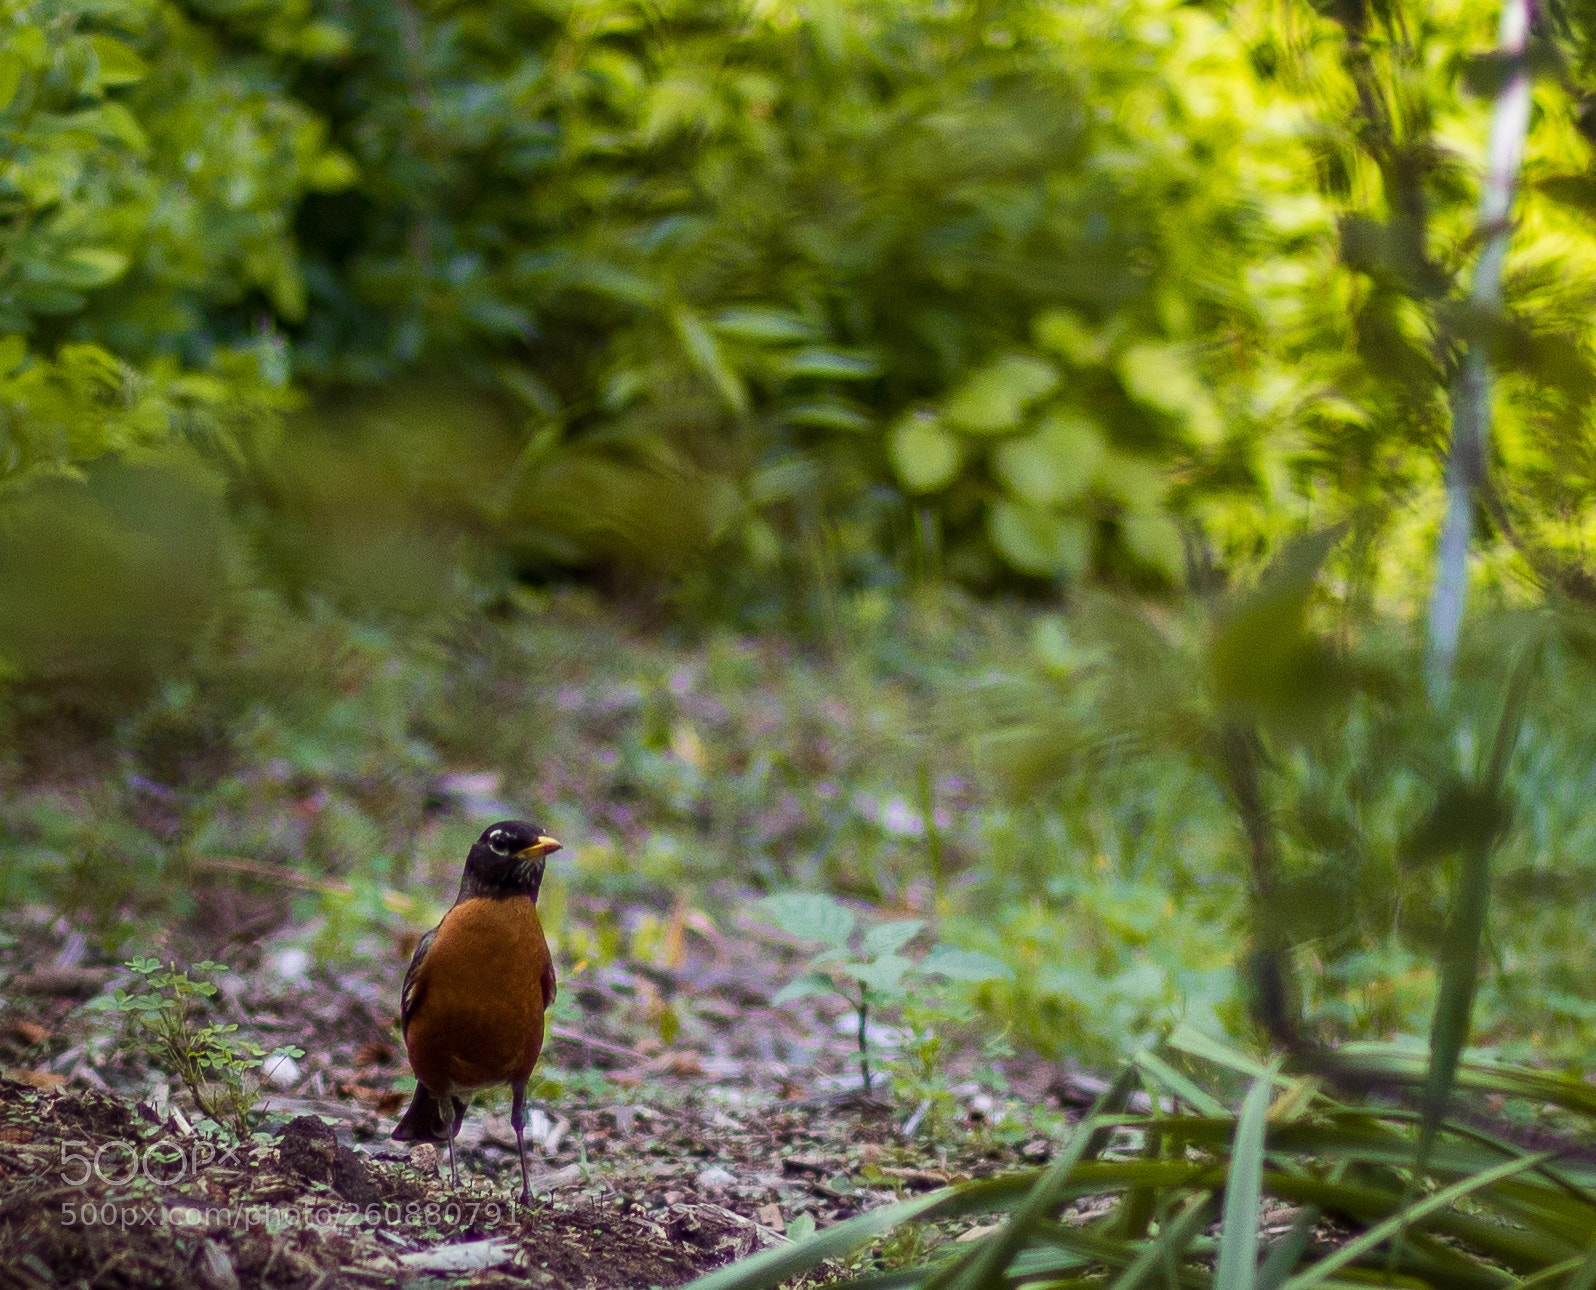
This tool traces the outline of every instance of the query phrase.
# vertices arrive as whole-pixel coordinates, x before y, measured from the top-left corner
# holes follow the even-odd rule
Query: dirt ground
[[[1005,1091],[950,1070],[935,1115],[879,1089],[864,1097],[841,1002],[772,1007],[771,994],[794,973],[795,950],[749,919],[686,928],[677,969],[619,962],[566,976],[573,1006],[554,1027],[542,1069],[552,1079],[529,1124],[535,1202],[525,1211],[510,1204],[519,1176],[506,1099],[479,1098],[459,1138],[460,1189],[452,1189],[438,1148],[391,1142],[407,1074],[395,1024],[405,945],[354,966],[318,971],[293,944],[292,928],[231,948],[234,970],[220,978],[219,1010],[266,1047],[294,1043],[306,1056],[265,1088],[260,1129],[240,1147],[195,1130],[196,1109],[94,1000],[130,980],[118,965],[98,961],[71,926],[36,909],[9,917],[0,931],[0,1064],[0,1287],[279,1287],[306,1290],[385,1285],[639,1287],[676,1285],[736,1258],[902,1195],[1046,1160],[1055,1130],[1094,1083],[1035,1062],[1007,1062]],[[674,1017],[671,1043],[661,1042],[660,1010]],[[213,899],[236,898],[223,877]],[[882,1031],[880,1056],[890,1055],[893,1034]]]

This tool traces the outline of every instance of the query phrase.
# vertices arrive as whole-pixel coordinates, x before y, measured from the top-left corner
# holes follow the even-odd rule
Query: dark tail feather
[[[448,1136],[438,1100],[418,1081],[410,1105],[399,1121],[391,1136],[400,1141],[447,1142]]]

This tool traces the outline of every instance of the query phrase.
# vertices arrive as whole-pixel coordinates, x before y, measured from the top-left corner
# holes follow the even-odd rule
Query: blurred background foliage
[[[1487,111],[1500,78],[1493,5],[853,0],[490,0],[5,0],[0,23],[0,680],[7,751],[0,833],[5,899],[82,906],[111,949],[220,857],[299,865],[337,881],[304,897],[331,954],[359,929],[419,920],[417,857],[461,850],[480,810],[516,807],[587,840],[555,881],[662,902],[730,878],[768,890],[804,885],[943,916],[956,938],[1026,970],[984,994],[1032,1042],[1100,1059],[1176,1018],[1244,1026],[1239,937],[1265,923],[1293,946],[1292,998],[1326,1037],[1423,1029],[1461,843],[1424,832],[1463,793],[1501,839],[1481,1033],[1527,1052],[1575,1054],[1596,1020],[1581,924],[1590,866],[1585,614],[1593,596],[1596,10],[1549,4],[1537,29],[1533,120],[1501,309],[1468,304]],[[1411,647],[1441,513],[1450,385],[1466,343],[1485,346],[1500,379],[1470,640],[1451,707],[1426,704]],[[1530,670],[1502,792],[1467,797],[1519,666]],[[614,954],[658,929],[570,925],[572,954]]]

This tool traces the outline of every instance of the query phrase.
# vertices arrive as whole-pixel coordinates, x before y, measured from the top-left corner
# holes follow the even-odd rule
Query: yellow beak
[[[516,858],[521,859],[526,859],[542,857],[560,849],[562,845],[558,840],[550,836],[544,835],[539,837],[535,843],[517,853]]]

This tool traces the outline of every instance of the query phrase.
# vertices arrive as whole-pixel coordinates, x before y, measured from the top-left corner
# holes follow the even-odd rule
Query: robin
[[[452,1186],[459,1186],[454,1146],[472,1091],[508,1082],[513,1094],[511,1117],[520,1158],[522,1205],[530,1200],[523,1133],[526,1085],[543,1046],[545,1015],[555,998],[557,979],[535,905],[548,856],[562,845],[533,824],[505,820],[486,829],[468,853],[456,901],[437,926],[421,937],[407,970],[401,991],[400,1022],[411,1066],[418,1081],[412,1101],[391,1136],[398,1141],[448,1141]]]

